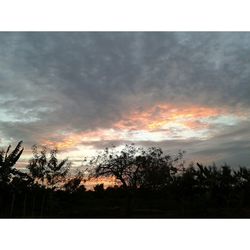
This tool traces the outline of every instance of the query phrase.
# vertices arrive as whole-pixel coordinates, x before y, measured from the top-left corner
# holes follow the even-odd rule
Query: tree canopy
[[[160,148],[154,147],[146,149],[142,147],[138,147],[132,144],[131,145],[127,145],[119,152],[115,147],[105,149],[103,153],[91,159],[90,164],[93,168],[92,177],[96,178],[104,176],[107,177],[115,177],[119,181],[120,181],[124,188],[139,188],[160,189],[167,185],[173,180],[173,176],[182,165],[183,164],[182,160],[183,152],[179,152],[177,156],[173,157],[169,155],[164,154]]]
[[[16,170],[15,165],[18,160],[23,152],[24,148],[22,148],[22,141],[20,141],[12,152],[10,152],[11,146],[12,145],[9,145],[6,151],[2,150],[0,152],[0,181],[7,183],[11,180],[11,176],[16,174],[20,172]]]
[[[53,188],[56,187],[57,184],[65,182],[65,178],[69,170],[71,163],[66,159],[59,161],[57,158],[57,152],[59,152],[55,149],[50,150],[48,154],[48,150],[46,147],[42,147],[42,148],[39,153],[37,145],[34,145],[32,148],[33,153],[33,157],[31,158],[27,167],[31,176],[32,176],[37,183],[46,184],[46,186]]]

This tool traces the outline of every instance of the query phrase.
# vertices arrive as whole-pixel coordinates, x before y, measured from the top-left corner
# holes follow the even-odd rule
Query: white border
[[[162,0],[149,1],[145,0],[91,0],[87,1],[81,0],[42,0],[8,0],[0,2],[1,11],[0,18],[0,30],[5,31],[249,31],[249,1],[211,0],[207,1],[195,0],[176,0],[172,1]],[[0,228],[1,242],[3,249],[69,249],[81,248],[86,249],[129,249],[193,249],[210,249],[244,249],[248,244],[248,238],[249,220],[131,220],[10,220],[2,219]]]
[[[4,231],[5,237],[1,237],[1,245],[6,247],[6,249],[24,249],[29,250],[60,249],[97,249],[106,250],[117,249],[121,250],[144,249],[169,249],[173,250],[178,249],[202,250],[221,249],[245,249],[249,242],[248,228],[249,224],[247,220],[216,220],[212,219],[206,220],[171,220],[173,219],[165,220],[140,219],[134,220],[117,219],[109,220],[66,220],[1,220],[1,236]]]
[[[0,3],[1,8],[0,21],[0,30],[5,31],[107,31],[233,31],[231,30],[245,31],[249,31],[249,1],[245,0],[239,0],[235,1],[229,0],[155,0],[73,0],[21,0],[5,0]]]

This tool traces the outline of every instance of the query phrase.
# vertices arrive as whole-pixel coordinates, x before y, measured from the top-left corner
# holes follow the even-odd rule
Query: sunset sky
[[[243,165],[250,165],[250,33],[226,33],[216,32],[190,33],[174,32],[156,33],[126,32],[122,33],[110,32],[96,33],[80,32],[58,33],[54,32],[36,33],[8,33],[0,32],[0,141],[1,147],[23,140],[25,149],[21,162],[30,157],[30,148],[34,143],[58,148],[62,153],[62,157],[67,156],[77,164],[86,156],[93,155],[96,151],[112,144],[119,146],[128,143],[145,146],[159,146],[166,152],[176,152],[180,149],[186,151],[186,160],[222,163],[226,162],[234,166]]]

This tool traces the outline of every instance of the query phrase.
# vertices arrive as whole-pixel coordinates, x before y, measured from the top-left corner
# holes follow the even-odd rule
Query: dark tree
[[[47,147],[43,147],[41,151],[39,152],[38,153],[38,149],[36,145],[35,144],[32,148],[33,152],[33,158],[29,160],[29,164],[27,167],[30,173],[30,174],[36,183],[44,185],[51,188],[56,188],[60,183],[64,183],[71,164],[67,159],[60,161],[57,158],[57,151],[56,149],[50,150],[49,155],[48,157]]]
[[[0,150],[0,181],[6,183],[10,182],[12,176],[20,172],[14,167],[16,163],[20,157],[24,149],[24,148],[21,147],[22,143],[22,141],[20,141],[12,152],[9,152],[11,147],[11,145],[9,145],[6,151],[2,150],[1,152]]]
[[[86,181],[83,178],[83,174],[80,172],[78,172],[75,176],[71,177],[69,177],[69,178],[63,186],[63,187],[67,192],[72,193],[78,191],[85,191],[86,189],[84,185],[82,183]]]
[[[182,160],[184,152],[180,151],[176,156],[165,155],[161,149],[156,147],[152,147],[146,150],[143,150],[142,154],[138,155],[135,159],[135,163],[140,169],[140,175],[138,179],[139,184],[140,187],[156,191],[161,190],[172,184],[175,179],[177,173],[178,173],[183,169],[184,161]]]
[[[98,193],[100,193],[104,192],[104,184],[96,184],[94,187],[94,191]]]
[[[175,158],[168,155],[164,155],[161,149],[153,147],[146,149],[137,146],[133,145],[126,145],[119,153],[114,146],[112,149],[106,148],[104,153],[94,158],[90,161],[90,165],[94,166],[94,170],[92,177],[98,178],[99,177],[115,177],[121,183],[124,188],[147,188],[157,190],[162,188],[173,180],[173,176],[181,165],[180,161],[182,158],[183,153],[181,151]]]

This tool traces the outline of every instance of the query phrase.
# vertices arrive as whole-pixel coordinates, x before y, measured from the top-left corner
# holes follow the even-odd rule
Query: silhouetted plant
[[[104,184],[96,184],[94,187],[94,191],[100,193],[100,192],[104,192]]]
[[[156,191],[161,190],[172,184],[175,178],[175,176],[183,167],[184,161],[182,160],[184,152],[180,151],[176,156],[165,155],[161,149],[156,147],[152,147],[143,151],[142,155],[137,156],[135,159],[135,164],[140,167],[141,170],[139,178],[140,187]]]
[[[90,163],[94,168],[94,173],[91,175],[96,178],[104,176],[107,177],[114,177],[121,182],[124,188],[139,188],[141,187],[156,190],[163,188],[173,180],[173,175],[177,174],[178,168],[183,165],[180,162],[184,152],[180,152],[175,158],[168,155],[164,155],[162,149],[154,147],[147,149],[130,144],[132,145],[127,145],[119,152],[114,147],[110,149],[106,148],[103,154],[93,158]]]
[[[250,169],[248,169],[245,167],[240,167],[238,171],[235,170],[234,172],[234,176],[236,180],[236,182],[239,187],[243,186],[248,183],[250,183]]]
[[[72,193],[78,191],[85,191],[86,189],[84,185],[81,183],[85,181],[83,178],[83,174],[80,172],[78,172],[75,177],[69,178],[68,182],[67,180],[63,186],[64,189],[68,192]]]
[[[62,183],[65,182],[65,179],[70,167],[71,163],[66,159],[59,161],[57,158],[57,151],[56,149],[50,150],[49,155],[48,157],[47,153],[47,149],[46,147],[42,147],[42,149],[39,154],[36,144],[32,148],[33,154],[33,158],[29,160],[29,164],[27,167],[29,171],[31,176],[34,178],[35,182],[46,186],[51,188],[55,188],[58,183]]]
[[[149,217],[153,215],[167,217],[250,217],[250,170],[244,166],[234,170],[226,165],[219,167],[215,165],[207,166],[200,163],[192,164],[188,167],[184,167],[183,152],[179,152],[176,156],[165,155],[160,148],[153,147],[147,148],[137,147],[133,145],[126,145],[121,151],[114,147],[106,150],[89,162],[93,171],[89,177],[95,178],[102,177],[115,177],[117,186],[105,189],[103,184],[94,185],[94,191],[86,191],[84,184],[85,171],[76,173],[69,172],[70,163],[66,159],[61,161],[57,160],[57,150],[49,150],[44,147],[39,151],[37,146],[33,146],[33,156],[28,165],[28,173],[24,172],[15,168],[16,163],[23,151],[20,141],[15,149],[10,153],[10,145],[6,151],[0,151],[0,217],[89,217],[122,217],[141,216]]]
[[[0,181],[6,183],[10,182],[11,178],[11,175],[14,175],[18,173],[20,171],[17,171],[14,167],[16,163],[20,157],[24,149],[24,148],[21,147],[22,143],[22,141],[20,141],[12,152],[9,153],[11,146],[10,144],[5,152],[4,150],[0,151]]]

